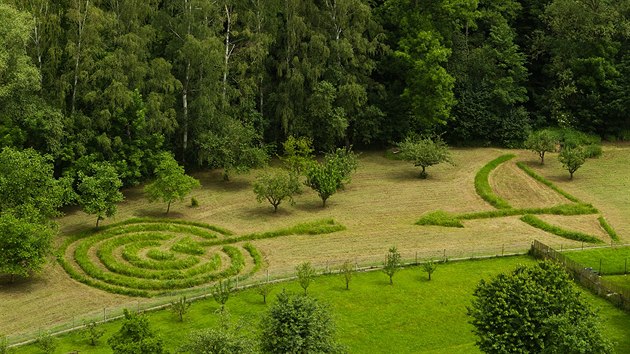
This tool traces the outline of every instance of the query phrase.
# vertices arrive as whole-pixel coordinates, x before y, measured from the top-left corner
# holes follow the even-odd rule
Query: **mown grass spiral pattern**
[[[219,280],[239,275],[245,277],[258,271],[262,265],[262,257],[259,251],[247,241],[296,234],[320,234],[338,231],[345,228],[331,220],[321,220],[271,232],[235,236],[228,230],[207,224],[173,219],[160,219],[136,218],[95,230],[84,232],[68,239],[59,250],[58,260],[71,277],[85,284],[111,292],[127,295],[148,297],[180,291],[209,284]]]

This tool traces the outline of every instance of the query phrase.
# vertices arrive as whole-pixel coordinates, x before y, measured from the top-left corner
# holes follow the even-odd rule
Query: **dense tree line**
[[[126,185],[137,183],[154,171],[161,152],[167,150],[188,166],[222,167],[228,172],[259,165],[291,135],[312,138],[316,152],[330,151],[342,145],[363,146],[401,141],[410,133],[439,133],[451,143],[518,146],[526,139],[528,130],[548,126],[570,127],[609,138],[629,138],[630,122],[625,110],[630,106],[630,1],[594,0],[379,0],[150,0],[4,0],[0,8],[0,146],[31,148],[51,156],[57,175],[76,173],[81,160],[111,162]]]

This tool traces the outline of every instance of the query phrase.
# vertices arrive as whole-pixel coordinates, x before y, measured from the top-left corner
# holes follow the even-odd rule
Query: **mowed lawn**
[[[260,280],[268,271],[273,278],[291,275],[297,264],[308,260],[321,269],[349,260],[362,264],[381,263],[389,247],[396,245],[404,259],[453,258],[526,251],[534,238],[554,247],[577,247],[579,243],[546,233],[525,224],[516,217],[465,221],[463,229],[413,225],[423,213],[441,210],[454,213],[475,212],[493,209],[475,193],[473,179],[478,170],[489,161],[505,153],[515,153],[520,161],[536,162],[536,154],[527,151],[479,148],[474,149],[453,149],[455,166],[445,164],[428,168],[429,178],[425,180],[418,179],[419,169],[406,162],[386,159],[383,152],[366,152],[361,155],[358,169],[347,188],[331,197],[323,209],[316,194],[305,187],[304,193],[296,197],[296,205],[282,204],[278,213],[273,213],[270,205],[257,203],[250,185],[260,171],[235,176],[228,183],[222,180],[220,171],[204,171],[193,174],[202,181],[202,187],[192,193],[201,205],[197,208],[189,208],[189,201],[172,205],[170,217],[203,222],[232,230],[237,234],[273,230],[324,218],[331,218],[346,227],[345,231],[327,235],[290,236],[251,242],[263,253],[268,266],[251,280]],[[139,301],[143,307],[157,300],[132,298],[108,293],[74,281],[52,260],[42,274],[30,280],[11,285],[0,283],[0,334],[17,335],[73,321],[88,313],[97,314],[105,309],[135,306]],[[630,182],[630,145],[613,145],[604,147],[604,156],[588,161],[571,182],[552,153],[543,167],[532,165],[537,171],[564,189],[598,208],[617,231],[622,241],[630,240],[630,193],[620,193]],[[557,198],[513,168],[499,169],[490,176],[493,185],[512,205],[520,206],[534,203],[555,203]],[[120,204],[116,217],[105,220],[103,224],[122,221],[132,217],[163,216],[166,205],[148,203],[142,192],[143,185],[125,190],[126,200]],[[61,228],[59,242],[72,233],[92,227],[95,218],[71,207],[59,221]],[[558,223],[569,228],[582,220],[577,216]]]
[[[387,276],[379,271],[355,274],[348,292],[340,275],[317,277],[309,289],[311,295],[328,304],[337,324],[339,341],[345,345],[350,353],[478,353],[466,312],[474,289],[481,279],[487,280],[500,273],[512,271],[518,264],[534,264],[534,259],[525,256],[455,262],[440,265],[429,282],[419,267],[406,268],[395,275],[393,287],[389,285]],[[164,310],[147,314],[152,326],[164,340],[168,349],[173,351],[186,341],[189,331],[216,326],[218,305],[212,299],[194,302],[184,323],[180,323],[170,311]],[[621,353],[630,352],[630,316],[589,293],[583,292],[589,303],[599,310],[603,329],[608,337],[615,342],[616,352]],[[261,316],[268,306],[262,303],[262,297],[251,290],[235,293],[227,304],[233,322],[244,324],[244,329],[254,336]],[[120,322],[116,321],[103,326],[107,331],[97,348],[89,346],[79,332],[59,338],[57,352],[62,353],[74,350],[93,353],[111,353],[106,341],[120,326]],[[275,295],[283,289],[295,293],[301,293],[302,289],[294,282],[276,284],[268,301],[275,301]],[[37,353],[38,349],[33,346],[20,347],[17,353]]]

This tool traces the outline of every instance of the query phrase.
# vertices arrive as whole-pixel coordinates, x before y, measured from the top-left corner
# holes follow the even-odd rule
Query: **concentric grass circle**
[[[243,273],[250,274],[260,268],[260,253],[251,245],[232,245],[228,244],[239,240],[231,237],[230,231],[208,225],[175,220],[133,219],[125,222],[80,235],[68,241],[61,250],[60,261],[68,273],[74,278],[84,283],[112,292],[137,296],[152,296],[183,289],[201,286],[211,282]]]
[[[297,225],[292,227],[270,232],[234,236],[230,231],[211,225],[183,220],[138,218],[79,234],[68,239],[59,250],[58,260],[71,277],[85,284],[111,292],[127,295],[149,297],[207,285],[216,281],[238,275],[243,278],[252,274],[260,269],[263,263],[260,252],[246,241],[298,234],[323,234],[345,229],[330,219]]]

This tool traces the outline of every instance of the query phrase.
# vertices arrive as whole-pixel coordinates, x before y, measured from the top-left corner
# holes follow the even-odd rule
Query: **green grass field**
[[[445,164],[433,166],[428,179],[420,180],[414,164],[386,158],[382,152],[366,152],[360,156],[358,170],[347,187],[332,197],[323,209],[317,194],[307,188],[296,199],[296,205],[283,205],[276,214],[268,204],[258,204],[251,188],[252,182],[261,171],[234,176],[229,183],[222,180],[221,171],[213,170],[194,173],[203,185],[191,195],[199,201],[199,207],[192,208],[187,203],[174,203],[168,220],[180,220],[189,233],[197,229],[197,224],[216,225],[233,231],[237,246],[246,261],[244,271],[261,268],[247,281],[259,281],[268,272],[273,279],[292,275],[297,264],[309,261],[320,270],[349,260],[362,265],[379,264],[390,246],[396,245],[405,260],[471,257],[526,251],[535,239],[557,249],[579,247],[581,242],[567,239],[530,226],[519,220],[519,216],[528,213],[535,214],[546,223],[596,237],[608,243],[611,237],[598,220],[599,214],[606,218],[622,243],[630,241],[630,193],[622,193],[630,184],[630,146],[622,144],[605,145],[603,157],[588,160],[571,181],[552,153],[544,166],[539,166],[537,155],[529,151],[486,148],[452,149],[455,166]],[[31,336],[41,328],[66,328],[86,317],[93,318],[105,310],[109,315],[119,313],[124,306],[147,308],[171,300],[167,298],[142,299],[115,294],[76,281],[51,257],[43,272],[25,281],[0,285],[0,335],[7,334],[10,341],[17,341]],[[154,260],[171,256],[171,240],[152,240],[126,245],[110,254],[106,252],[113,244],[96,245],[78,258],[85,264],[101,257],[107,265],[96,262],[99,272],[106,267],[134,274],[138,273],[118,266],[132,259],[137,265],[158,267],[150,277],[169,278],[171,273],[160,274],[161,268],[184,268],[218,255],[223,268],[230,264],[229,255],[222,251],[223,229],[188,235],[212,251],[205,256],[179,254],[174,260]],[[145,218],[164,217],[164,204],[149,204],[140,186],[124,190],[126,200],[118,206],[118,215],[102,222],[103,226]],[[56,241],[57,248],[73,241],[73,234],[90,231],[95,219],[76,208],[68,208],[59,220],[60,233]],[[489,162],[504,154],[515,154],[515,158],[488,172],[487,179],[492,192],[515,208],[500,210],[493,208],[475,191],[475,177]],[[326,235],[286,233],[297,225],[332,219],[345,228]],[[445,212],[433,218],[462,227],[416,226],[418,218],[440,210]],[[542,181],[543,177],[559,189],[590,205],[572,204],[572,210],[556,207],[569,201]],[[73,269],[80,266],[73,255],[77,245],[70,245],[64,258]],[[517,162],[525,163],[539,178],[533,178],[517,166]],[[250,249],[259,251],[255,255],[259,262],[248,255]],[[198,295],[204,289],[194,289]]]
[[[628,271],[630,271],[630,247],[609,247],[605,248],[599,248],[571,251],[569,251],[562,253],[571,259],[604,275],[617,275],[624,274]]]
[[[395,275],[393,286],[388,285],[388,277],[380,271],[354,274],[349,291],[344,290],[345,285],[340,275],[331,275],[316,278],[309,290],[311,295],[329,304],[337,325],[339,339],[351,353],[478,353],[465,310],[472,297],[472,292],[480,279],[488,279],[500,273],[512,270],[519,264],[532,264],[534,259],[522,256],[483,260],[455,262],[440,265],[429,282],[419,267],[406,268]],[[164,310],[148,314],[152,326],[163,338],[168,349],[175,350],[185,341],[190,331],[217,325],[217,305],[212,299],[194,302],[184,323],[179,323],[170,311]],[[584,292],[587,301],[599,310],[604,331],[613,342],[618,353],[630,352],[630,316],[597,297]],[[250,289],[234,294],[227,304],[234,322],[242,321],[247,329],[255,330],[261,315],[269,305],[262,304],[262,297]],[[98,347],[90,347],[78,332],[58,338],[57,352],[64,353],[75,350],[92,353],[110,353],[109,347],[105,343],[108,337],[120,327],[120,321],[115,321],[102,326],[107,330]],[[274,302],[275,295],[284,288],[297,294],[303,290],[294,282],[276,284],[269,299]],[[39,353],[38,349],[32,345],[19,348],[18,353]]]

